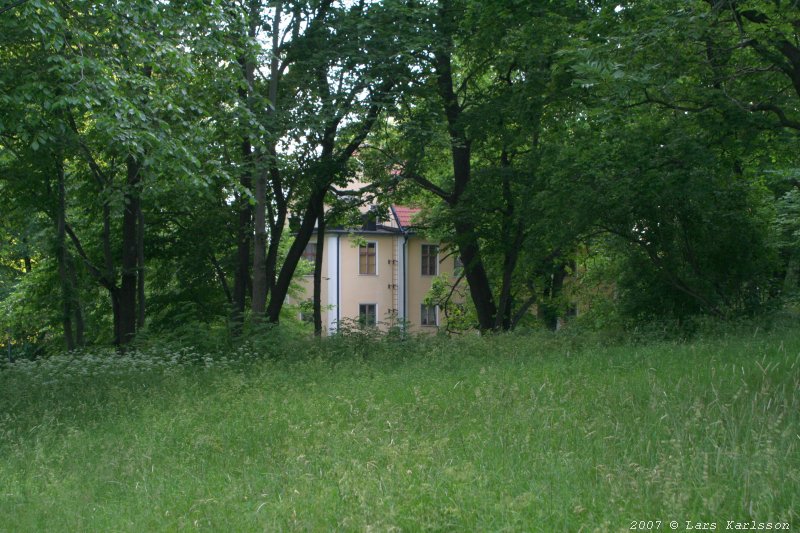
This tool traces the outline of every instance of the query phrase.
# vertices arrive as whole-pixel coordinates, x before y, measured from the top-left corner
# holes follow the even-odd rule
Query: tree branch
[[[344,165],[349,159],[361,145],[371,130],[380,113],[383,108],[382,104],[375,100],[388,93],[394,85],[393,80],[386,80],[381,85],[376,92],[371,95],[371,102],[369,110],[357,134],[351,140],[337,157],[338,166]]]
[[[229,304],[233,304],[233,299],[225,273],[215,255],[212,251],[209,251],[209,257],[211,261],[214,268],[216,274],[219,279],[227,301]]]
[[[9,5],[2,8],[0,8],[0,15],[8,11],[25,3],[28,0],[18,0]]]
[[[524,301],[512,318],[511,323],[510,329],[514,329],[519,322],[529,310],[537,301],[538,297],[535,291],[536,290],[532,290],[532,295]]]
[[[403,171],[400,176],[404,179],[411,179],[424,189],[436,195],[449,204],[452,204],[453,200],[453,195],[441,188],[424,177],[412,171]]]
[[[763,111],[770,112],[776,115],[781,125],[782,126],[800,131],[800,121],[793,120],[787,117],[784,111],[776,105],[764,103],[751,104],[748,108],[752,111]]]
[[[84,153],[88,164],[94,176],[101,188],[105,187],[110,181],[95,160],[90,150],[83,140],[80,133],[71,111],[67,110],[67,116],[69,124],[76,136],[76,140]]]
[[[91,261],[85,251],[80,241],[69,224],[65,224],[65,229],[78,253],[86,265],[91,275],[103,286],[110,291],[117,289],[114,285]]]
[[[697,107],[692,107],[684,106],[668,102],[664,100],[653,97],[648,93],[647,89],[644,89],[645,98],[645,102],[653,103],[670,109],[687,112],[700,112],[712,108],[712,104],[704,104]]]

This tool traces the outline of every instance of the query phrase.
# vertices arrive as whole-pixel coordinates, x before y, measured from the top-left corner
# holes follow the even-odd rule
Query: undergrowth
[[[628,530],[634,520],[660,520],[665,531],[670,520],[714,522],[723,530],[727,520],[797,523],[800,495],[800,336],[796,329],[758,326],[682,338],[640,339],[618,344],[572,332],[453,337],[386,337],[362,330],[320,341],[277,329],[216,351],[152,340],[124,353],[92,350],[2,365],[0,383],[0,531],[312,530],[593,531]]]

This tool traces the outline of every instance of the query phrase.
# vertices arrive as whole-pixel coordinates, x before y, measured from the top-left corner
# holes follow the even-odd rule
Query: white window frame
[[[439,274],[439,256],[440,248],[439,244],[433,243],[422,243],[420,250],[420,276],[429,276],[434,277]],[[425,246],[430,246],[436,247],[436,252],[434,264],[435,269],[435,273],[424,273],[423,270],[424,260],[425,256],[423,252]]]
[[[368,327],[377,327],[378,323],[378,304],[369,302],[363,302],[358,304],[359,308],[358,309],[358,317],[357,319],[359,324]],[[375,311],[374,318],[375,316],[375,320],[374,324],[365,324],[367,323],[361,324],[361,306],[373,306]]]
[[[438,305],[427,305],[423,303],[420,307],[420,325],[423,327],[439,327],[439,309]],[[432,307],[434,311],[434,324],[427,324],[423,323],[423,317],[425,316],[424,312],[424,308],[430,308]]]
[[[358,248],[358,275],[363,276],[379,276],[379,246],[378,241],[364,241],[363,243],[359,243]],[[375,245],[375,274],[363,273],[361,271],[361,267],[360,256],[361,258],[360,250],[362,246],[368,246],[370,243]]]

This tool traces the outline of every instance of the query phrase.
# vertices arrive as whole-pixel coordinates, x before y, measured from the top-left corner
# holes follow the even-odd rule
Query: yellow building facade
[[[328,332],[335,332],[341,325],[358,323],[377,327],[384,330],[404,323],[411,332],[436,332],[443,324],[445,318],[438,306],[426,305],[424,301],[436,277],[445,275],[453,282],[456,263],[453,255],[447,255],[439,242],[427,240],[413,231],[412,219],[418,210],[393,205],[388,220],[374,222],[358,229],[330,229],[326,231],[323,251],[321,299],[323,328]],[[304,276],[300,281],[302,289],[300,301],[310,299],[313,293],[313,276]],[[305,259],[312,260],[317,250],[316,235],[307,247]]]

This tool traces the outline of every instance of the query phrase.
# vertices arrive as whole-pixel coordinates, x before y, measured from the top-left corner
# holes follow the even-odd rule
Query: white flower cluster
[[[90,349],[70,352],[31,360],[21,359],[11,362],[7,360],[0,360],[0,379],[22,379],[44,385],[51,385],[79,379],[112,378],[147,373],[171,373],[190,366],[207,370],[232,368],[257,358],[258,354],[250,347],[244,345],[232,350],[230,354],[216,353],[202,353],[193,348],[151,347],[144,349],[131,349],[123,353],[110,349]]]

